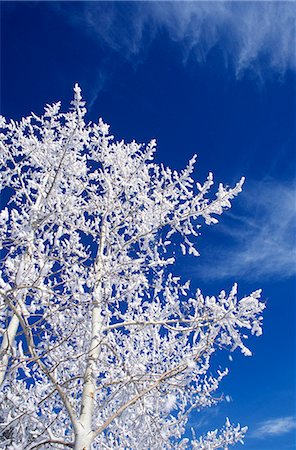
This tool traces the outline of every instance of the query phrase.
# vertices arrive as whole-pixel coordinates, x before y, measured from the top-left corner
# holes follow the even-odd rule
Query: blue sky
[[[231,370],[221,387],[228,400],[207,412],[192,417],[190,424],[200,431],[221,426],[228,415],[233,422],[250,425],[244,449],[249,450],[296,449],[295,372],[295,292],[296,251],[295,238],[296,81],[295,30],[296,10],[294,2],[203,2],[29,2],[1,2],[1,114],[17,120],[33,111],[40,114],[44,105],[61,99],[66,110],[72,97],[72,87],[76,81],[80,84],[89,107],[88,120],[97,120],[100,116],[110,125],[115,138],[145,142],[156,137],[158,144],[157,160],[180,170],[194,153],[199,154],[195,176],[203,181],[210,169],[217,180],[232,185],[244,174],[247,180],[242,194],[235,201],[232,209],[222,217],[218,225],[204,229],[199,245],[200,259],[181,259],[176,266],[177,271],[210,294],[214,294],[238,281],[241,296],[262,286],[267,303],[263,336],[252,341],[253,358],[246,358],[233,353],[233,360],[220,360]]]

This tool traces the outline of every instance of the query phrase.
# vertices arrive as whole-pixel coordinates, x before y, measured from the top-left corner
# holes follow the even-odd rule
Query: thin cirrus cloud
[[[232,66],[237,77],[241,77],[245,70],[251,70],[261,78],[268,69],[283,75],[288,69],[296,70],[295,47],[296,34],[295,29],[296,12],[294,2],[226,2],[222,1],[210,2],[158,2],[82,2],[70,11],[65,2],[59,4],[59,11],[65,14],[70,21],[83,30],[88,32],[100,42],[118,53],[124,58],[135,64],[144,59],[152,42],[161,31],[166,31],[169,36],[179,47],[183,62],[186,63],[190,57],[201,63],[205,61],[208,53],[217,45],[224,59],[225,64]]]
[[[287,71],[296,69],[295,47],[296,43],[296,11],[294,3],[281,1],[276,2],[226,2],[222,1],[210,2],[190,2],[186,1],[170,2],[155,1],[147,2],[96,2],[90,1],[69,3],[68,2],[49,2],[48,7],[63,15],[80,33],[86,33],[97,42],[100,47],[112,52],[97,63],[94,55],[89,101],[92,107],[101,91],[112,78],[122,61],[127,61],[134,67],[145,60],[153,43],[161,33],[165,33],[175,44],[175,55],[185,67],[188,63],[205,64],[212,49],[218,51],[222,65],[239,80],[247,72],[260,83],[271,76],[283,77]]]
[[[224,54],[226,63],[231,63],[238,78],[247,70],[252,70],[257,76],[262,76],[268,68],[282,74],[289,68],[295,69],[296,61],[293,48],[295,43],[295,9],[292,4],[283,2],[206,2],[196,3],[188,2],[181,4],[173,4],[171,10],[160,4],[162,20],[166,25],[172,37],[178,41],[186,41],[185,49],[188,54],[192,53],[198,61],[203,61],[211,49],[217,44]]]
[[[230,211],[225,213],[225,217],[220,219],[220,223],[213,230],[216,234],[220,232],[220,239],[216,246],[212,240],[205,243],[206,248],[200,248],[203,258],[203,264],[197,265],[196,274],[201,278],[208,279],[243,278],[255,280],[263,277],[266,279],[274,277],[285,279],[296,274],[296,211],[295,188],[294,183],[288,184],[271,180],[265,181],[248,183],[240,197],[235,201],[240,203],[240,207],[235,214]]]
[[[256,438],[263,439],[271,437],[280,436],[288,433],[296,429],[296,422],[295,417],[291,416],[287,416],[285,417],[281,417],[264,421],[258,424],[257,428],[250,434],[250,437]]]

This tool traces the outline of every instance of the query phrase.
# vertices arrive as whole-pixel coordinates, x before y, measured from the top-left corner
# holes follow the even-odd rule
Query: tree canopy
[[[243,178],[232,188],[220,184],[216,193],[212,194],[213,178],[211,172],[203,184],[192,179],[196,157],[192,158],[180,173],[154,161],[155,140],[146,145],[115,140],[109,133],[109,128],[101,119],[96,123],[85,123],[86,109],[77,84],[70,112],[60,113],[60,103],[47,105],[41,118],[33,114],[17,122],[1,119],[0,174],[2,197],[6,202],[1,212],[0,319],[1,332],[0,403],[1,448],[30,450],[55,448],[94,449],[225,449],[243,439],[247,427],[234,426],[227,418],[224,428],[190,439],[184,435],[190,413],[215,405],[219,399],[213,397],[228,369],[212,373],[211,362],[212,353],[223,348],[232,351],[238,348],[247,356],[252,354],[244,341],[251,334],[260,335],[263,309],[259,290],[239,300],[235,284],[229,293],[222,291],[213,298],[192,289],[189,281],[182,280],[174,271],[174,260],[182,255],[199,255],[196,246],[202,225],[216,223],[218,215],[231,206],[230,201],[242,190]]]

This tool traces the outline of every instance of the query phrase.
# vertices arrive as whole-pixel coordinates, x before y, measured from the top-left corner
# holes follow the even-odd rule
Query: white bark
[[[92,422],[96,389],[96,378],[95,376],[96,372],[95,368],[100,352],[100,338],[101,322],[100,324],[101,313],[100,306],[96,300],[93,307],[92,320],[92,332],[90,348],[88,356],[87,366],[85,371],[83,392],[82,397],[80,418],[79,419],[84,431],[88,435],[92,430]]]
[[[82,427],[78,427],[78,432],[75,436],[75,450],[89,450],[93,439],[92,422],[94,413],[96,390],[96,366],[100,352],[100,344],[102,327],[101,302],[102,304],[101,293],[102,288],[101,284],[102,270],[103,269],[102,262],[106,231],[105,226],[105,217],[102,222],[102,226],[98,252],[96,260],[95,267],[97,277],[97,281],[94,288],[93,299],[90,348],[88,353],[86,369],[84,375],[84,381],[79,422]]]
[[[75,436],[74,450],[91,450],[91,444],[93,439],[92,432],[90,433],[86,431],[82,424],[79,424],[76,431]]]
[[[0,355],[0,388],[4,380],[6,374],[7,368],[9,362],[10,352],[15,340],[15,338],[19,324],[19,319],[15,313],[14,313],[6,330],[5,330],[1,344]],[[26,262],[28,258],[27,252],[22,259],[19,265],[15,281],[17,289],[22,282],[22,278],[25,272]],[[16,300],[20,309],[26,314],[26,308],[22,301],[22,290],[18,290],[16,296]]]
[[[0,387],[4,380],[9,360],[10,352],[12,346],[14,342],[17,331],[19,325],[19,321],[16,315],[13,315],[10,321],[9,325],[5,331],[1,345],[0,354]]]

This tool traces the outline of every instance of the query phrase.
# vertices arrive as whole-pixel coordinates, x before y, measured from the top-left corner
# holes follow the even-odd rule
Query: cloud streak
[[[160,34],[164,34],[175,43],[175,55],[185,67],[189,64],[206,65],[211,52],[215,52],[222,67],[239,80],[247,73],[260,83],[271,76],[283,77],[288,70],[296,70],[295,46],[296,42],[296,12],[294,3],[281,1],[275,2],[228,2],[220,1],[212,2],[200,1],[190,2],[186,1],[168,2],[156,1],[144,2],[140,1],[130,2],[74,2],[70,4],[66,1],[48,3],[48,7],[63,15],[67,21],[77,28],[78,32],[86,33],[106,52],[112,52],[109,56],[97,62],[94,54],[94,64],[95,78],[92,82],[90,101],[92,106],[107,82],[111,80],[118,67],[126,60],[135,68],[146,59],[152,45]]]
[[[296,211],[295,188],[294,184],[288,185],[271,180],[246,184],[244,191],[237,201],[242,205],[239,212],[234,214],[229,211],[213,231],[223,233],[222,245],[202,251],[203,257],[203,263],[196,270],[199,277],[206,279],[217,279],[238,277],[256,280],[263,277],[270,278],[275,276],[279,279],[289,278],[296,273]]]
[[[172,37],[178,41],[185,42],[185,48],[188,55],[192,54],[199,61],[205,60],[207,55],[214,46],[218,46],[225,56],[224,61],[233,65],[237,77],[241,77],[246,70],[250,70],[259,76],[263,76],[267,68],[282,74],[289,68],[295,69],[295,58],[293,41],[295,45],[295,8],[291,3],[279,2],[209,2],[195,3],[187,2],[183,4],[173,4],[171,11],[162,4],[162,18]]]
[[[264,421],[260,423],[256,429],[251,433],[250,437],[256,438],[263,439],[270,437],[279,436],[290,432],[296,429],[296,424],[295,417],[291,416],[286,416]]]
[[[69,19],[73,21],[84,30],[88,30],[98,41],[117,52],[124,58],[135,64],[144,58],[151,44],[159,32],[166,31],[171,39],[182,49],[183,62],[187,63],[189,59],[202,63],[213,48],[217,47],[223,55],[225,64],[231,65],[237,77],[242,76],[246,70],[250,70],[261,78],[268,69],[283,74],[289,69],[295,70],[296,66],[295,49],[295,5],[291,2],[185,2],[132,2],[128,3],[114,2],[82,2],[75,13],[68,15]],[[69,11],[66,5],[61,8],[67,15]]]

